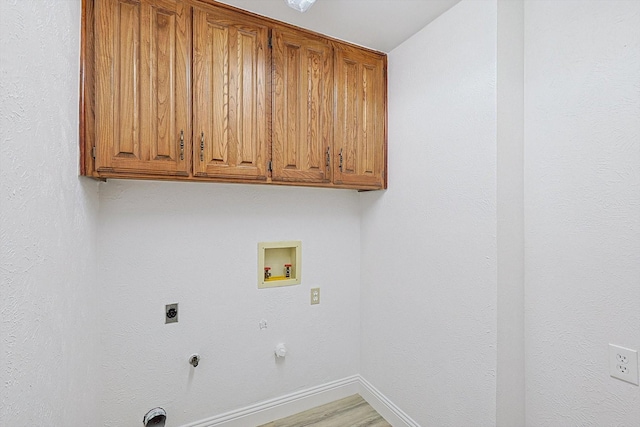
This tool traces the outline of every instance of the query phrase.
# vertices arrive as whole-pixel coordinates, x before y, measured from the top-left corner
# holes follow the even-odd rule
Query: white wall
[[[80,2],[52,0],[0,1],[0,241],[0,366],[0,425],[136,425],[151,406],[165,406],[172,426],[190,422],[359,372],[422,425],[496,425],[497,373],[518,363],[501,361],[499,327],[519,311],[507,312],[499,296],[517,300],[500,277],[504,257],[497,256],[518,238],[504,240],[507,224],[519,226],[508,214],[509,177],[519,173],[502,155],[517,161],[518,153],[506,142],[501,93],[500,13],[495,1],[463,1],[389,55],[389,191],[359,194],[349,191],[232,185],[109,181],[101,184],[77,177],[77,111]],[[526,424],[533,426],[596,425],[640,425],[640,388],[608,377],[607,343],[640,349],[640,2],[525,1],[524,177]],[[256,288],[257,241],[303,240],[303,285],[262,291]],[[180,302],[180,323],[164,325],[163,304]],[[291,350],[285,361],[275,361],[271,350],[282,340]],[[322,304],[312,307],[308,304],[310,286],[322,288]],[[201,366],[192,371],[186,359],[193,351],[202,354]],[[261,318],[269,321],[267,330],[257,328]]]
[[[180,425],[359,373],[360,215],[357,192],[341,190],[195,183],[112,181],[100,185],[99,248],[99,275],[102,286],[101,366],[104,379],[101,389],[101,409],[107,426],[136,425],[149,408],[164,406],[171,425]],[[257,245],[259,241],[302,240],[302,285],[257,290]],[[179,302],[179,323],[164,325],[164,305]],[[284,342],[290,351],[285,360],[276,361],[273,351],[277,342]],[[321,287],[321,305],[310,306],[310,287]],[[203,358],[195,370],[186,361],[194,351]],[[265,331],[257,327],[263,318],[269,323]]]
[[[462,1],[389,54],[389,191],[362,194],[362,249],[361,292],[362,329],[361,371],[363,376],[419,423],[426,426],[496,425],[496,250],[496,1]]]
[[[0,391],[2,398],[0,409],[0,426],[63,426],[98,425],[96,385],[99,381],[96,358],[98,350],[95,268],[95,236],[98,200],[96,183],[78,178],[78,93],[80,2],[52,0],[1,1],[0,6],[0,243]]]
[[[525,395],[524,274],[524,0],[498,0],[497,5],[497,195],[497,346],[496,426],[504,427],[524,426],[525,422]]]
[[[525,180],[527,426],[609,425],[640,426],[640,388],[611,378],[608,373],[608,342],[640,350],[640,1],[528,1],[525,6]]]

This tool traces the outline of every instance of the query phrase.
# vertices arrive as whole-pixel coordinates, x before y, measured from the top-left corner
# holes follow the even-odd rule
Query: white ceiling
[[[389,52],[461,0],[317,0],[306,13],[301,13],[287,6],[284,0],[219,0],[219,1],[262,15],[343,40],[384,52]]]

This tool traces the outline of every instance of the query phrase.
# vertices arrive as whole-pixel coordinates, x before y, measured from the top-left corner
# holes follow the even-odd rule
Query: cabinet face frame
[[[90,176],[98,179],[99,175],[95,171],[95,166],[92,151],[95,144],[94,137],[95,133],[94,94],[94,75],[95,71],[94,62],[94,19],[93,0],[82,0],[80,65],[79,110],[79,152],[79,172],[81,176]]]

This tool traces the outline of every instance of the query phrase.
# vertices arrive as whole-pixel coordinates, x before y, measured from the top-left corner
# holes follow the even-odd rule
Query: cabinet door
[[[346,47],[344,49],[336,48],[336,104],[334,183],[365,189],[386,188],[386,180],[384,176],[386,164],[386,101],[385,56]]]
[[[273,91],[274,101],[273,105],[272,154],[273,168],[272,177],[273,181],[316,182],[330,182],[330,150],[333,134],[333,51],[331,46],[323,39],[292,30],[275,28],[272,35],[274,72]]]
[[[193,111],[194,123],[194,176],[250,180],[267,180],[268,144],[268,76],[270,65],[265,51],[268,47],[268,27],[243,15],[223,9],[202,6],[194,9],[193,52],[194,56],[193,81],[194,105]]]
[[[96,80],[96,171],[134,175],[188,175],[190,150],[189,68],[190,64],[190,8],[180,1],[172,0],[95,0]]]

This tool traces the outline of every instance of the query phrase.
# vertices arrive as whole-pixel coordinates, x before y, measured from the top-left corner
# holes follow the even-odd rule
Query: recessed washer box
[[[283,241],[279,242],[260,242],[258,245],[258,288],[264,288],[297,285],[301,283],[301,241]]]

